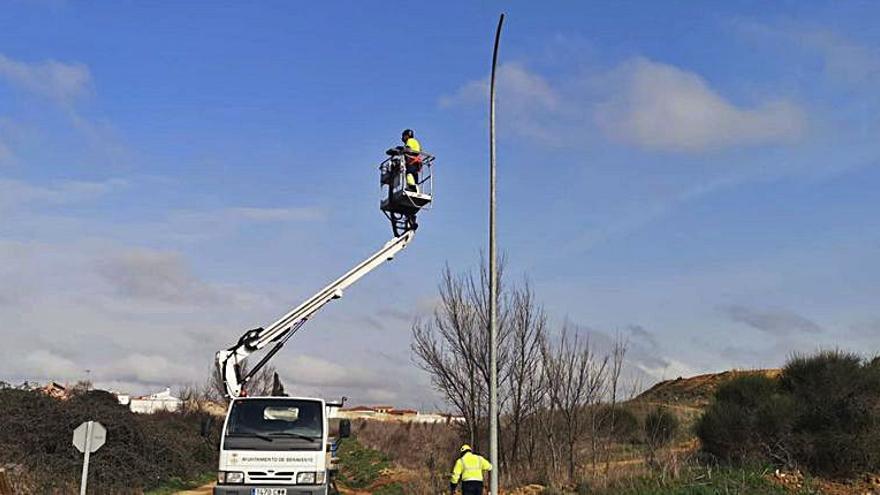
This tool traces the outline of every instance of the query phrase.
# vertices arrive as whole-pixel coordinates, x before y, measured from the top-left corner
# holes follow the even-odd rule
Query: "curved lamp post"
[[[496,257],[496,169],[495,134],[495,89],[496,69],[501,32],[505,16],[502,12],[499,19],[495,36],[490,83],[490,117],[489,121],[490,153],[490,190],[489,213],[489,260],[490,282],[490,416],[490,461],[493,467],[490,479],[490,495],[498,495],[499,468],[498,457],[498,436],[497,357],[497,328],[498,310],[497,306],[498,292],[497,262]]]

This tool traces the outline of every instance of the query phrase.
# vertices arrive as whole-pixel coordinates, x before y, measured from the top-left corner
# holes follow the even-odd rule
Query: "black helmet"
[[[409,139],[414,137],[414,131],[410,129],[405,129],[402,133],[402,139],[405,140]]]

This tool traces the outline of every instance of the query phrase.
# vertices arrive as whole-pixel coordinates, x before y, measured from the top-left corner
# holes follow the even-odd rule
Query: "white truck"
[[[416,228],[415,215],[432,201],[431,176],[432,156],[422,152],[423,166],[426,172],[418,186],[407,188],[403,178],[405,167],[402,153],[389,150],[389,158],[380,165],[380,182],[388,188],[379,206],[391,222],[394,237],[381,248],[339,278],[268,326],[249,330],[232,346],[216,353],[217,368],[224,381],[227,396],[231,399],[221,435],[219,469],[213,495],[313,495],[330,493],[335,465],[335,448],[339,440],[349,436],[351,427],[349,420],[332,420],[330,412],[341,407],[342,403],[328,403],[322,399],[284,396],[247,397],[246,384],[316,312],[332,300],[342,297],[343,291],[404,249],[414,238]],[[263,357],[245,374],[241,374],[242,364],[252,353],[264,351]],[[330,431],[333,422],[337,425],[335,433]]]
[[[213,493],[227,495],[325,495],[329,493],[335,468],[333,455],[336,442],[350,434],[350,422],[341,419],[336,435],[331,437],[329,412],[335,405],[316,398],[268,397],[240,397],[232,400],[226,418],[221,439],[218,478]]]

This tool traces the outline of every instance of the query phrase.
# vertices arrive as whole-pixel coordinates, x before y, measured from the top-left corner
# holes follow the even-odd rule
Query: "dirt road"
[[[188,490],[176,492],[177,495],[211,495],[213,487],[214,487],[215,483],[211,483],[192,490]]]

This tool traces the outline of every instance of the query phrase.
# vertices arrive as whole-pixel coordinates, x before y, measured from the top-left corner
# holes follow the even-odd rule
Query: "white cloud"
[[[625,344],[626,349],[622,377],[623,382],[621,392],[625,393],[651,385],[657,381],[666,379],[672,376],[686,376],[695,371],[687,365],[665,354],[662,346],[657,340],[653,332],[640,325],[630,324],[624,330],[613,335],[593,328],[582,327],[583,336],[589,339],[592,350],[599,356],[610,356],[617,342]]]
[[[81,375],[83,370],[72,360],[43,349],[39,349],[29,353],[24,357],[22,365],[17,371],[25,373],[34,378],[43,379],[54,379],[69,380]]]
[[[870,320],[858,322],[850,325],[850,329],[856,336],[875,336],[880,334],[880,318],[875,318]]]
[[[304,207],[302,208],[267,208],[239,207],[227,209],[228,214],[234,218],[237,218],[259,222],[273,222],[302,221],[315,220],[323,217],[323,212],[315,208]]]
[[[50,205],[55,204],[69,204],[92,200],[122,189],[128,185],[127,181],[117,178],[113,178],[102,181],[63,181],[55,184],[44,186],[29,183],[0,177],[0,211],[10,208],[30,204]]]
[[[97,181],[69,180],[39,183],[7,178],[0,175],[0,213],[4,218],[8,233],[25,232],[28,237],[54,238],[87,233],[93,236],[116,238],[161,239],[165,242],[181,242],[188,243],[235,235],[243,226],[261,224],[319,222],[326,218],[326,210],[313,206],[261,208],[257,207],[231,207],[179,210],[167,210],[157,204],[151,219],[123,224],[73,214],[54,207],[71,205],[108,203],[119,198],[116,194],[131,188],[141,189],[152,186],[145,180],[136,181],[120,178],[112,178]]]
[[[176,363],[164,355],[135,353],[116,360],[96,360],[92,358],[83,358],[76,361],[50,350],[38,349],[27,353],[17,363],[12,359],[14,370],[3,373],[27,377],[30,380],[52,380],[64,382],[73,382],[87,377],[96,381],[128,383],[140,389],[158,386],[168,386],[187,383],[207,375],[202,368],[193,367],[187,359]]]
[[[92,75],[88,67],[81,63],[68,63],[51,60],[36,62],[25,62],[0,54],[0,83],[5,82],[21,91],[42,97],[45,102],[33,102],[36,109],[43,113],[50,114],[59,111],[71,126],[61,132],[75,131],[77,135],[76,146],[64,145],[72,157],[76,157],[79,152],[86,151],[93,166],[98,162],[118,167],[120,163],[132,161],[132,157],[113,127],[106,119],[94,119],[86,117],[79,111],[76,103],[94,92],[94,87]],[[8,133],[13,126],[7,121],[0,119],[0,133]],[[17,150],[17,143],[6,135],[4,143],[12,152]],[[3,152],[0,148],[0,165],[3,164]],[[47,142],[48,137],[42,137],[41,142]],[[54,129],[53,134],[60,132]]]
[[[14,149],[16,144],[22,141],[23,137],[27,134],[22,125],[5,116],[0,116],[0,167],[17,164],[18,162]]]
[[[112,286],[119,294],[136,299],[144,299],[174,304],[203,303],[217,303],[220,295],[206,284],[197,279],[189,270],[178,253],[140,249],[134,249],[103,261],[98,266],[98,271]]]
[[[684,377],[693,376],[698,373],[696,369],[684,362],[672,359],[670,359],[661,365],[654,365],[642,363],[636,363],[638,369],[656,381],[668,380],[674,377]]]
[[[182,256],[169,251],[153,251],[123,247],[101,240],[80,241],[72,239],[56,244],[0,240],[0,319],[4,323],[4,338],[16,344],[0,347],[0,380],[19,382],[23,380],[83,380],[85,368],[92,370],[90,378],[97,383],[124,382],[131,385],[130,392],[145,392],[161,386],[204,381],[215,351],[235,341],[242,330],[278,311],[281,302],[262,306],[268,296],[202,280],[192,273]],[[121,274],[104,264],[108,261],[122,263]]]
[[[560,109],[560,94],[545,78],[529,70],[521,63],[510,62],[501,65],[498,69],[497,78],[497,101],[499,120],[510,126],[519,134],[552,144],[556,144],[555,131],[542,122],[546,116],[556,114]],[[489,89],[489,77],[480,80],[468,82],[451,95],[442,97],[440,101],[441,107],[450,107],[458,105],[488,105]]]
[[[177,211],[172,214],[172,221],[190,224],[217,225],[224,225],[244,223],[298,222],[319,220],[324,218],[324,213],[321,209],[314,207],[284,207],[270,208],[248,207],[230,207],[213,210],[195,211]]]
[[[343,364],[333,362],[311,355],[298,354],[291,358],[279,357],[274,361],[288,391],[294,391],[298,394],[324,396],[337,394],[349,397],[356,403],[369,402],[388,402],[397,404],[402,400],[413,401],[416,396],[404,397],[406,388],[413,388],[409,380],[401,384],[401,378],[381,374],[376,370],[350,362]]]
[[[830,79],[851,84],[869,83],[880,78],[880,51],[858,43],[838,33],[823,27],[798,23],[788,23],[776,25],[769,25],[753,22],[740,21],[734,23],[734,27],[747,38],[757,40],[774,47],[783,47],[787,55],[794,49],[803,51],[819,57],[824,75]]]
[[[167,356],[161,355],[135,353],[113,362],[97,370],[94,374],[95,378],[101,380],[116,380],[141,384],[158,385],[168,386],[186,383],[201,375],[206,375],[201,367],[196,368],[191,365],[189,360],[177,362],[171,361]]]
[[[556,109],[559,104],[559,97],[557,93],[544,78],[530,71],[522,64],[515,62],[511,62],[500,65],[497,76],[497,85],[498,99],[504,98],[504,103],[522,109],[532,107],[537,108]],[[468,82],[452,95],[442,97],[440,101],[441,106],[451,106],[464,103],[469,104],[477,102],[488,102],[489,92],[489,77],[480,80]]]
[[[371,388],[362,391],[358,397],[359,400],[373,404],[397,404],[400,399],[400,395],[395,391],[384,389]]]
[[[830,31],[822,29],[812,29],[800,32],[797,38],[801,43],[814,49],[820,53],[824,61],[826,73],[830,76],[847,81],[859,83],[877,79],[880,75],[880,53],[871,50],[844,38]]]
[[[819,333],[823,330],[818,324],[807,318],[791,311],[779,308],[755,308],[739,305],[720,306],[720,311],[733,321],[744,324],[766,333],[774,335],[785,335],[795,333],[809,333],[814,334]]]
[[[92,82],[91,73],[86,65],[78,63],[65,63],[52,60],[31,63],[14,60],[0,53],[0,77],[12,84],[24,90],[47,97],[61,103],[69,104],[87,93],[91,87]]]
[[[34,245],[27,243],[5,241],[0,238],[0,289],[0,309],[5,305],[11,307],[21,307],[32,302],[28,300],[27,294],[34,284],[33,273],[28,269],[28,265],[34,261],[33,253]]]
[[[725,99],[710,87],[700,75],[668,65],[639,59],[620,68],[620,91],[599,107],[597,116],[600,127],[612,138],[646,148],[673,151],[695,152],[734,146],[768,144],[793,141],[802,136],[807,126],[805,113],[797,106],[784,100],[771,101],[752,108],[738,107]]]
[[[14,162],[14,155],[11,149],[7,144],[0,140],[0,166],[6,165],[10,164]]]
[[[360,387],[375,386],[383,381],[371,371],[347,365],[343,365],[313,356],[300,354],[279,364],[279,368],[294,384],[333,387]]]
[[[141,302],[155,302],[172,305],[203,307],[221,305],[236,307],[248,306],[259,301],[260,297],[238,289],[208,283],[196,276],[179,253],[171,251],[162,251],[139,248],[133,248],[102,258],[96,262],[97,272],[110,286],[114,295]]]
[[[753,107],[738,106],[725,99],[699,75],[673,66],[638,58],[605,72],[584,73],[553,82],[517,63],[506,64],[499,69],[498,108],[500,122],[519,134],[547,145],[570,147],[583,146],[598,129],[610,138],[644,148],[680,152],[698,152],[731,147],[793,142],[805,133],[807,125],[805,112],[795,104],[782,99],[769,101]],[[468,82],[452,95],[440,99],[441,106],[483,103],[486,99],[488,79]]]
[[[174,210],[169,211],[158,220],[137,226],[137,230],[141,233],[148,231],[157,232],[166,240],[182,243],[202,242],[206,240],[233,236],[239,233],[242,227],[254,225],[283,224],[318,222],[327,219],[325,210],[312,206],[294,207],[263,208],[253,207],[225,207],[221,208]]]

